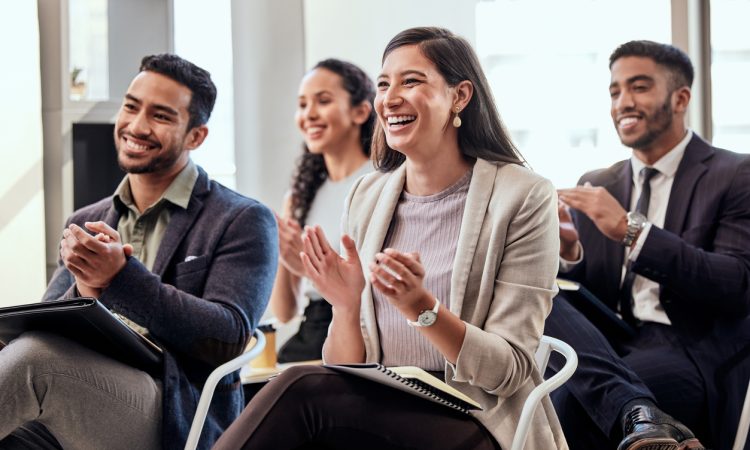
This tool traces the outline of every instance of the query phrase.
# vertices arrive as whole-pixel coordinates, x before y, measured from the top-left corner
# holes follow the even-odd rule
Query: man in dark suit
[[[750,157],[713,147],[685,126],[685,116],[690,99],[693,69],[688,56],[673,46],[646,41],[632,41],[621,46],[610,56],[612,119],[622,143],[633,150],[631,159],[584,175],[576,188],[559,190],[561,231],[561,276],[580,282],[636,330],[632,337],[615,333],[615,329],[601,324],[598,330],[561,295],[556,300],[544,332],[570,343],[579,354],[579,371],[553,398],[572,448],[605,448],[620,440],[619,449],[668,449],[703,448],[690,429],[703,441],[723,448],[731,442],[739,415],[740,398],[727,400],[717,374],[732,369],[725,364],[747,345],[747,332],[742,323],[750,308]]]
[[[112,196],[73,213],[62,236],[60,261],[44,296],[46,300],[82,295],[94,297],[136,329],[147,334],[164,349],[163,368],[152,375],[89,350],[81,344],[51,334],[27,332],[0,352],[0,438],[0,448],[26,447],[31,440],[33,448],[41,447],[129,449],[183,448],[200,392],[209,373],[217,366],[242,353],[269,300],[277,261],[277,235],[274,216],[269,209],[210,180],[205,171],[191,162],[189,152],[199,147],[208,133],[207,123],[216,97],[216,89],[207,71],[172,54],[145,57],[125,96],[116,120],[115,137],[119,166],[128,173]],[[244,404],[237,372],[219,384],[199,446],[206,449],[240,412]]]

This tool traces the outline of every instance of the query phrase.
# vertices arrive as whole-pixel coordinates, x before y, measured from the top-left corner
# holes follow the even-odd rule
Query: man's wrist
[[[580,257],[580,248],[579,241],[575,241],[575,243],[571,246],[565,246],[561,245],[560,257],[564,260],[572,262],[577,261]]]

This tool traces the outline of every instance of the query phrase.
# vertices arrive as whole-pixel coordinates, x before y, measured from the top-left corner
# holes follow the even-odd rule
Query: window
[[[746,19],[750,16],[750,0],[721,0],[711,2],[711,64],[713,144],[719,147],[739,152],[750,153],[750,114],[746,111],[750,100],[750,35],[747,31]]]
[[[671,42],[670,16],[670,0],[632,0],[626,3],[589,0],[574,0],[563,2],[552,0],[534,0],[528,1],[496,0],[479,2],[476,9],[477,50],[493,90],[500,113],[515,142],[534,170],[549,179],[559,188],[572,186],[585,171],[608,166],[630,156],[620,143],[610,117],[608,57],[618,45],[633,39],[648,39],[661,42]]]

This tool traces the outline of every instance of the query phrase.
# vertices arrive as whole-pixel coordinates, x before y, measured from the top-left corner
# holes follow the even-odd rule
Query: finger
[[[300,252],[300,258],[302,262],[303,268],[307,277],[313,280],[317,280],[320,276],[320,273],[314,265],[311,260],[309,256],[304,252]]]
[[[303,250],[302,254],[304,254],[316,270],[316,272],[320,272],[320,267],[322,263],[322,258],[316,252],[312,243],[311,237],[307,232],[303,236]]]
[[[345,255],[347,262],[360,264],[360,261],[354,240],[348,235],[344,234],[341,239],[341,243],[344,250]]]
[[[124,244],[123,247],[123,251],[126,257],[129,257],[133,255],[134,249],[132,245],[130,244]]]
[[[419,259],[419,253],[414,253],[404,254],[394,249],[388,248],[383,251],[384,253],[405,266],[407,270],[418,277],[424,276],[424,269]]]
[[[84,225],[87,229],[96,233],[102,233],[110,237],[114,242],[120,242],[120,236],[116,229],[113,228],[106,223],[102,221],[95,222],[85,222]]]
[[[286,224],[288,228],[295,231],[298,234],[302,232],[302,228],[296,220],[290,218],[286,220]]]
[[[369,266],[372,274],[376,276],[376,278],[382,282],[386,285],[394,289],[397,289],[396,283],[403,285],[402,280],[393,275],[392,273],[381,265],[371,262]]]
[[[322,248],[319,236],[318,235],[313,227],[305,227],[305,234],[309,242],[310,242],[311,248],[316,257],[320,260],[324,259],[325,254]]]
[[[77,239],[73,231],[67,228],[63,232],[63,238],[61,242],[61,252],[63,248],[67,249],[68,255],[76,255],[84,259],[87,259],[95,257],[95,253],[90,250]]]
[[[316,236],[317,234],[319,244],[324,255],[334,251],[327,239],[324,232],[320,226],[316,225],[314,228]]]
[[[75,224],[71,224],[68,229],[70,230],[74,238],[78,241],[77,245],[73,247],[76,252],[79,253],[79,247],[84,247],[93,253],[97,253],[101,252],[105,249],[106,245],[98,240],[83,229]]]
[[[394,258],[384,253],[377,253],[375,257],[381,267],[390,272],[397,280],[402,281],[413,276],[413,273],[403,264]]]
[[[387,296],[393,297],[398,294],[393,288],[388,286],[380,281],[375,275],[371,275],[370,280],[373,287],[382,293]]]

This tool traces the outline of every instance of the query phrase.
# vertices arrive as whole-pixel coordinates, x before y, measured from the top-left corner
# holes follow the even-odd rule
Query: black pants
[[[487,430],[473,417],[392,388],[319,366],[296,366],[288,369],[258,392],[239,417],[221,437],[213,449],[219,450],[236,449],[273,450],[298,449],[459,449],[498,450],[499,446]]]
[[[563,340],[572,346],[578,354],[579,362],[575,374],[560,388],[552,393],[551,397],[571,449],[614,448],[622,437],[619,419],[623,407],[628,401],[643,398],[653,401],[663,410],[688,426],[705,444],[709,441],[706,411],[706,394],[701,374],[670,326],[649,323],[638,328],[634,339],[611,342],[560,294],[554,299],[552,311],[545,324],[545,334]],[[558,370],[563,363],[560,359],[552,358],[549,365],[552,371]]]
[[[311,301],[305,309],[299,331],[289,339],[279,350],[277,356],[278,362],[283,363],[313,360],[317,360],[322,358],[322,348],[327,335],[329,325],[332,320],[332,307],[327,301],[320,299]]]

